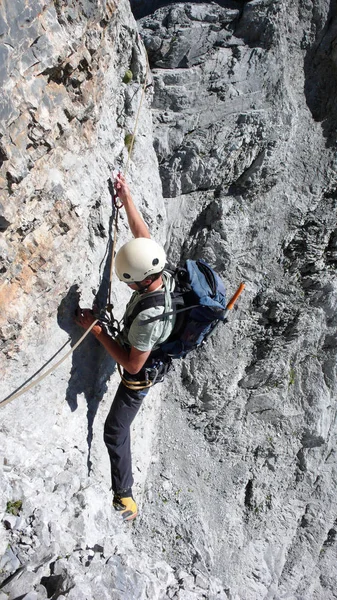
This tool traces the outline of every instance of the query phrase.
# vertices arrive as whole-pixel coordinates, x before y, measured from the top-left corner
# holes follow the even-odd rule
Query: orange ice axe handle
[[[239,287],[228,303],[226,309],[226,311],[234,309],[233,308],[235,303],[243,291],[245,287],[245,283],[241,283]]]

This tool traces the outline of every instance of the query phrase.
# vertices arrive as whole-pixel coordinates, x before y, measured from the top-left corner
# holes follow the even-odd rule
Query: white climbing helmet
[[[140,282],[147,278],[148,276],[159,273],[164,269],[166,261],[166,255],[164,249],[158,243],[151,239],[147,238],[135,238],[122,246],[116,255],[115,262],[115,268],[118,278],[122,281],[128,283]]]

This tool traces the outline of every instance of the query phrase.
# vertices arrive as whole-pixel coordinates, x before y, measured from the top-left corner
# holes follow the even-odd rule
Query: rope
[[[97,318],[90,326],[76,343],[56,364],[51,367],[42,375],[37,379],[33,381],[30,385],[24,387],[20,386],[21,390],[12,394],[0,402],[0,408],[17,398],[31,389],[39,383],[46,377],[60,366],[76,349],[90,332],[91,330],[98,321]],[[40,371],[45,367],[43,367],[38,371]]]
[[[54,354],[54,355],[50,357],[42,367],[41,367],[15,390],[10,394],[11,395],[3,399],[6,400],[11,396],[18,392],[23,388],[31,381],[52,361],[71,341],[70,337]]]
[[[107,310],[112,312],[112,304],[111,300],[112,290],[112,280],[114,268],[115,255],[115,251],[117,243],[119,210],[123,207],[123,203],[118,204],[117,202],[116,195],[113,195],[113,199],[114,205],[116,209],[116,213],[114,229],[114,234],[111,259],[109,281],[109,286]],[[130,144],[128,148],[128,155],[126,165],[124,171],[125,178],[126,177],[128,170],[131,158],[133,148],[141,110],[145,95],[147,85],[149,69],[149,63],[147,53],[146,54],[146,69],[144,81],[142,88],[142,92],[136,116],[135,123],[132,135]]]
[[[135,124],[134,129],[129,147],[127,161],[124,173],[125,173],[125,178],[128,171],[130,161],[134,143],[135,139],[136,131],[138,127],[138,124],[140,113],[141,108],[144,100],[147,84],[149,69],[149,63],[147,53],[146,54],[146,69],[144,82],[142,88],[142,92],[136,116]]]

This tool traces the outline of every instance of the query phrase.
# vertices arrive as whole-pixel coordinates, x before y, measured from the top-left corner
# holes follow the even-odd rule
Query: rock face
[[[81,302],[105,304],[111,248],[111,203],[107,182],[111,169],[127,166],[127,136],[134,131],[146,70],[143,40],[151,67],[128,174],[133,194],[155,237],[165,243],[171,262],[203,256],[221,273],[230,295],[243,279],[247,289],[226,327],[220,327],[205,348],[177,364],[166,383],[152,390],[134,426],[134,469],[141,516],[131,529],[124,530],[110,511],[108,458],[101,439],[103,424],[118,380],[112,362],[89,337],[64,364],[37,387],[0,409],[2,466],[2,573],[4,598],[124,599],[149,598],[258,600],[284,598],[322,600],[336,598],[336,487],[337,297],[336,160],[337,17],[335,7],[327,1],[299,0],[170,4],[139,20],[140,41],[127,2],[35,2],[23,9],[23,3],[4,2],[1,9],[2,102],[1,159],[1,331],[4,398],[64,345],[67,332],[73,345],[80,335],[70,316],[81,294]],[[126,297],[122,285],[112,292],[119,319]],[[129,236],[122,212],[119,244]]]

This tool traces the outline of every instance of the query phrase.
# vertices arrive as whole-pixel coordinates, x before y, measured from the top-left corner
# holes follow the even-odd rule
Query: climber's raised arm
[[[148,228],[136,207],[133,202],[130,190],[125,178],[122,174],[117,174],[115,181],[115,186],[116,192],[119,198],[123,203],[125,208],[128,220],[129,225],[132,233],[135,238],[150,238],[150,234]]]

